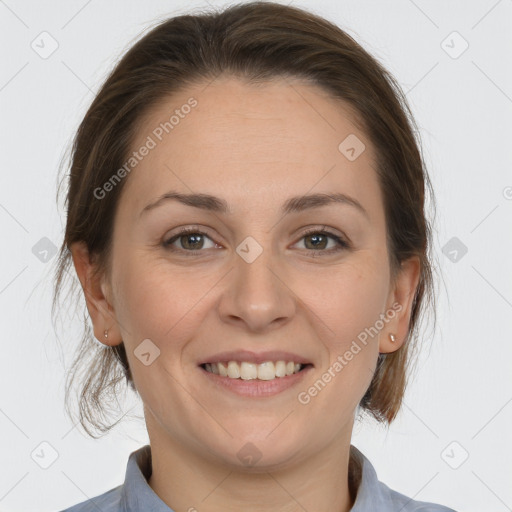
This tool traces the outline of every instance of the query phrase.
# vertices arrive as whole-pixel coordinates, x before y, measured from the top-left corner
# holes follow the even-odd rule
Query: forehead
[[[238,198],[235,208],[246,206],[249,197],[252,205],[268,206],[273,197],[281,204],[283,197],[311,192],[338,191],[358,196],[368,210],[378,207],[380,192],[376,178],[373,148],[349,107],[339,100],[334,99],[317,86],[298,80],[280,79],[258,84],[247,83],[234,78],[223,77],[208,83],[197,84],[164,99],[147,113],[142,121],[131,149],[136,152],[145,145],[151,148],[131,171],[123,194],[133,210],[139,212],[148,201],[170,189],[185,192],[202,192],[224,197]],[[347,159],[346,146],[354,146],[358,154],[365,147],[356,159]]]

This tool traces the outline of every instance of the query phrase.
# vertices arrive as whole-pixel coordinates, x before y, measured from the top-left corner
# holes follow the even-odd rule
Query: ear
[[[83,289],[87,306],[93,325],[95,338],[102,343],[109,346],[115,346],[122,342],[113,307],[110,304],[108,297],[111,291],[109,285],[105,282],[105,276],[101,275],[94,275],[95,265],[84,242],[77,242],[72,244],[70,249],[75,269]],[[105,330],[109,330],[107,339],[104,335]]]
[[[388,311],[395,311],[394,317],[389,320],[381,334],[379,342],[379,353],[390,353],[399,349],[403,344],[409,330],[410,317],[415,294],[419,281],[421,266],[420,260],[418,256],[414,256],[403,262],[389,295],[386,313],[389,317]],[[389,334],[395,335],[395,342],[391,341]]]

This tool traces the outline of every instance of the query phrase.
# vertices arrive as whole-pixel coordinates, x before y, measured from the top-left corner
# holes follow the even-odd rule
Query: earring
[[[393,344],[396,340],[396,338],[394,334],[389,334],[390,339]]]
[[[104,333],[104,337],[107,338],[108,338],[108,330],[105,330]]]

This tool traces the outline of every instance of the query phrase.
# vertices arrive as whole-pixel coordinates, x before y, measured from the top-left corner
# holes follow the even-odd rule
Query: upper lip
[[[306,364],[312,364],[308,359],[292,352],[280,351],[255,352],[244,350],[238,351],[228,351],[219,353],[206,357],[197,364],[202,365],[206,363],[214,363],[234,361],[241,362],[247,362],[257,364],[259,364],[270,361],[274,362],[278,361],[293,362],[305,365]]]

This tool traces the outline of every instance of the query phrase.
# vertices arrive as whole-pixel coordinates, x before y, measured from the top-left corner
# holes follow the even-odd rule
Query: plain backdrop
[[[453,1],[397,0],[384,2],[364,0],[293,1],[293,5],[304,7],[338,24],[385,65],[397,79],[406,94],[420,129],[424,155],[436,192],[438,215],[434,233],[434,247],[443,280],[438,285],[438,326],[432,339],[428,339],[399,417],[388,430],[370,422],[355,425],[353,442],[371,460],[381,481],[414,499],[437,502],[465,512],[512,510],[512,336],[512,170],[511,118],[512,110],[512,0]],[[66,213],[55,202],[57,169],[82,116],[109,70],[124,51],[159,19],[199,8],[220,8],[228,3],[220,1],[130,0],[0,1],[0,160],[1,172],[0,205],[1,246],[0,309],[2,316],[2,356],[0,360],[0,511],[55,511],[98,495],[123,482],[128,454],[148,442],[144,422],[130,417],[143,411],[128,395],[125,420],[100,441],[88,438],[64,415],[64,376],[79,338],[79,319],[70,318],[58,342],[50,318],[53,255],[40,250],[61,244]]]

